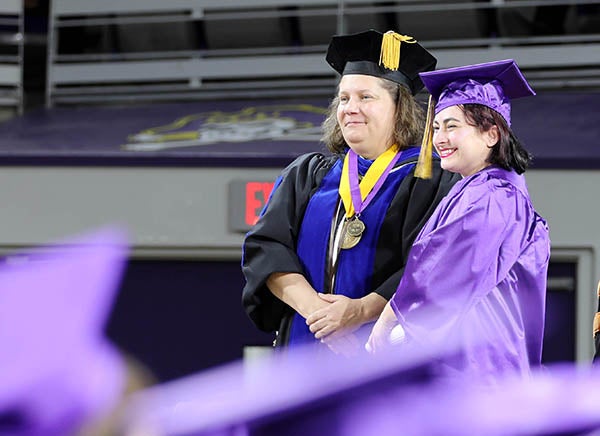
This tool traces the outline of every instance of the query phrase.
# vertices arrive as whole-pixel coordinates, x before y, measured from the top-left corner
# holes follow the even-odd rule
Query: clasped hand
[[[353,332],[359,328],[363,323],[361,316],[361,301],[357,299],[352,299],[343,295],[331,294],[319,294],[319,297],[328,304],[315,311],[307,317],[306,322],[315,338],[326,344],[334,353],[348,356],[355,355],[359,350],[361,345]]]

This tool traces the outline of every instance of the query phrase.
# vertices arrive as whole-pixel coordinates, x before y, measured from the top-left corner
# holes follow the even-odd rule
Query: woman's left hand
[[[353,332],[361,326],[364,322],[361,315],[362,311],[362,302],[358,299],[352,299],[343,295],[335,294],[319,294],[319,297],[331,304],[312,313],[306,320],[306,322],[316,339],[321,339],[332,335],[337,336],[341,334]]]

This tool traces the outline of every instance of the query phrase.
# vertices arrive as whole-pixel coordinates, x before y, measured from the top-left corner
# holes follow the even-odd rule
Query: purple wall
[[[299,154],[321,149],[319,127],[329,99],[201,102],[114,107],[66,107],[35,111],[0,124],[0,162],[6,165],[24,164],[33,165],[70,164],[75,165],[126,165],[253,166],[284,166]],[[558,93],[554,92],[515,101],[513,109],[513,130],[535,156],[535,168],[600,168],[600,126],[597,105],[600,93]]]

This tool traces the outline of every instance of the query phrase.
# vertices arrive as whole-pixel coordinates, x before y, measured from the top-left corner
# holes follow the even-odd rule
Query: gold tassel
[[[402,42],[409,43],[414,43],[418,42],[411,36],[407,35],[402,35],[392,31],[389,31],[385,33],[384,32],[382,40],[379,64],[384,66],[386,68],[394,71],[398,70],[400,62],[400,51]]]
[[[433,136],[433,127],[434,109],[435,105],[430,95],[429,97],[427,115],[421,147],[417,164],[415,171],[415,176],[424,179],[429,179],[432,175],[432,156],[433,146],[432,142]]]

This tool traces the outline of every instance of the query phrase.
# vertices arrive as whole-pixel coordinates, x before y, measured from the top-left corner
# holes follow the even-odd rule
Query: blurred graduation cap
[[[511,123],[511,100],[535,94],[513,59],[507,59],[485,63],[464,66],[434,71],[423,72],[419,74],[426,88],[431,94],[428,113],[422,146],[422,150],[417,169],[417,173],[430,174],[433,131],[432,127],[434,114],[450,106],[465,104],[480,104],[491,108],[499,113],[506,121],[509,127]]]
[[[358,357],[351,360],[315,354],[313,348],[298,349],[294,354],[276,353],[268,357],[244,363],[238,362],[148,389],[137,394],[129,407],[127,432],[133,434],[180,436],[234,436],[250,434],[254,436],[301,436],[317,434],[336,436],[362,436],[396,434],[416,436],[484,434],[489,436],[578,434],[583,431],[600,428],[600,368],[584,370],[573,365],[534,372],[529,380],[514,374],[505,374],[495,386],[483,385],[473,376],[440,379],[437,369],[438,359],[454,352],[454,346],[443,343],[439,350],[394,348],[390,354]]]
[[[386,434],[407,434],[412,436],[453,435],[520,436],[597,435],[600,428],[600,368],[578,366],[573,363],[540,369],[527,378],[506,375],[495,387],[483,389],[471,380],[459,384],[442,381],[419,387],[412,386],[396,389],[384,396],[371,397],[368,402],[358,403],[346,409],[345,436],[362,436]]]
[[[117,352],[103,336],[103,329],[117,289],[126,256],[126,244],[123,232],[115,229],[106,229],[90,235],[52,246],[52,251],[39,251],[19,256],[27,261],[7,263],[0,265],[0,435],[70,435],[86,420],[108,411],[114,404],[124,386],[124,365]]]
[[[391,348],[388,353],[374,355],[360,354],[349,359],[329,353],[312,346],[299,347],[279,351],[244,362],[240,361],[147,389],[134,395],[128,408],[129,424],[125,429],[134,434],[151,434],[175,436],[194,436],[251,434],[255,436],[287,436],[325,434],[333,436],[345,434],[346,409],[357,402],[368,402],[368,398],[384,396],[393,389],[410,386],[421,386],[436,377],[439,359],[454,352],[455,343],[450,340],[435,348],[421,347],[417,349],[404,348],[400,350]]]
[[[411,36],[403,35],[390,31],[383,34],[375,30],[369,30],[359,33],[333,36],[326,55],[327,62],[341,75],[352,74],[363,74],[386,79],[403,85],[409,89],[414,96],[424,87],[418,73],[433,70],[436,65],[437,60]]]

